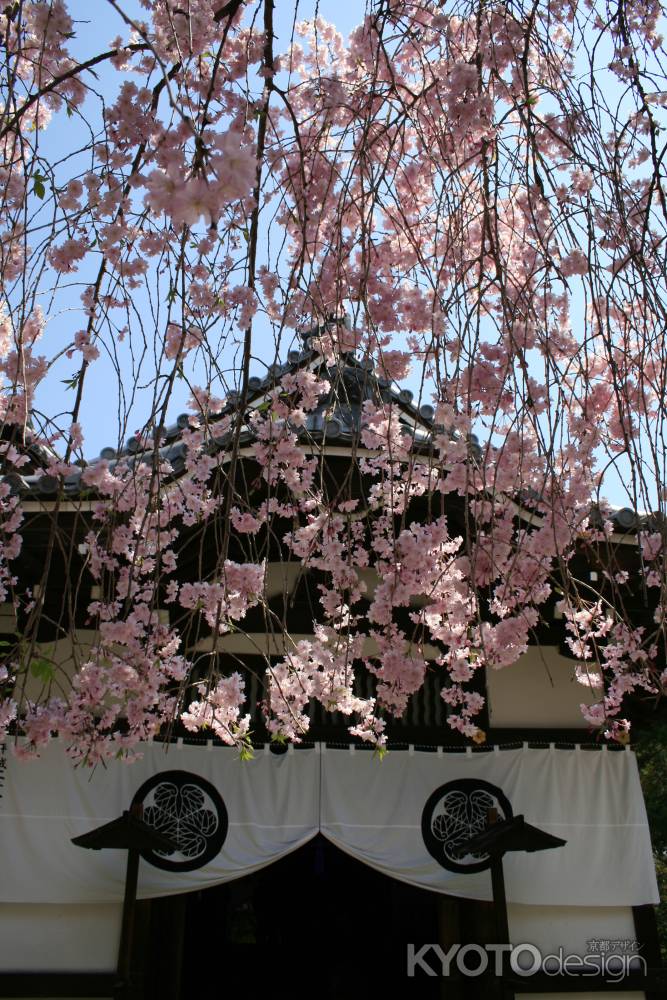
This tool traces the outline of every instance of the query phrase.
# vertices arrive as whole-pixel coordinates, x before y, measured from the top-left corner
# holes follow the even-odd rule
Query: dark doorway
[[[440,1000],[443,982],[418,970],[413,978],[407,976],[407,944],[417,947],[438,941],[438,895],[391,879],[335,848],[320,836],[299,850],[252,875],[204,891],[153,902],[150,958],[145,977],[147,999],[178,1000],[236,995],[246,1000],[361,1000],[372,991],[385,990],[406,999]]]

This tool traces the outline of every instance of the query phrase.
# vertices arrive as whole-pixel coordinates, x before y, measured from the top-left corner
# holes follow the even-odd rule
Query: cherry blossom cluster
[[[467,738],[482,741],[480,673],[512,667],[559,608],[577,680],[597,697],[583,712],[594,732],[626,741],[628,699],[660,696],[667,685],[665,629],[667,602],[664,420],[667,185],[660,137],[667,126],[661,4],[567,0],[470,5],[459,0],[374,3],[347,36],[300,3],[285,36],[271,2],[141,0],[141,16],[114,0],[119,35],[75,59],[80,34],[65,0],[9,4],[0,15],[6,69],[0,77],[0,466],[0,599],[21,609],[23,630],[3,669],[0,726],[22,732],[32,753],[58,730],[76,758],[93,762],[131,749],[175,721],[247,750],[251,736],[245,681],[224,645],[249,620],[280,632],[280,656],[265,669],[263,708],[267,730],[277,740],[305,738],[313,700],[348,719],[351,734],[383,747],[388,726],[436,671],[449,724]],[[62,683],[42,667],[42,692],[28,684],[45,602],[20,584],[23,476],[31,472],[52,482],[39,517],[51,517],[42,582],[52,581],[48,563],[68,551],[79,604],[48,626],[65,639],[85,613],[96,640]],[[272,609],[269,581],[276,560],[315,582],[311,635],[294,639]],[[118,458],[86,462],[86,433],[99,414],[95,387],[118,381]],[[605,494],[625,490],[625,507],[648,514],[620,541]],[[61,511],[69,510],[68,482],[81,472],[80,534],[63,542]],[[348,469],[332,484],[342,431],[336,400],[352,411],[360,434],[345,437]],[[169,450],[168,424],[189,394],[189,417],[180,423],[178,462]],[[355,388],[340,373],[348,364],[360,375]],[[359,695],[362,673],[373,694]]]

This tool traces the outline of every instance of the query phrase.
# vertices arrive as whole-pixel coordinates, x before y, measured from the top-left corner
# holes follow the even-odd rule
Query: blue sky
[[[151,315],[147,295],[138,290],[133,303],[137,318],[143,322],[148,332],[148,351],[139,368],[136,355],[127,341],[118,344],[115,362],[103,356],[89,370],[81,415],[85,436],[84,454],[92,458],[104,446],[117,444],[143,425],[151,412],[151,390],[138,391],[134,400],[119,397],[119,384],[126,394],[135,381],[149,385],[155,369],[150,360]],[[107,0],[70,0],[69,9],[76,22],[76,37],[70,43],[73,56],[84,59],[99,51],[118,34],[127,37],[128,28]],[[45,341],[45,354],[55,355],[85,323],[78,297],[99,264],[92,259],[87,273],[75,275],[67,288],[59,292],[56,309],[49,310],[48,296],[42,303],[50,318]],[[65,156],[89,140],[84,122],[78,117],[67,118],[62,114],[56,117],[40,139],[41,151],[51,160]],[[71,409],[74,394],[62,381],[72,378],[79,361],[62,357],[56,364],[37,396],[37,406],[48,416]],[[332,22],[346,35],[363,16],[364,6],[348,0],[299,0],[298,18],[310,18],[317,11],[321,17]],[[275,17],[276,51],[284,50],[288,44],[293,22],[293,3],[277,0]],[[118,85],[118,75],[107,67],[89,81],[108,103],[112,100]],[[190,393],[186,383],[178,382],[169,406],[171,420],[185,408]],[[273,359],[273,336],[267,325],[263,330],[261,319],[257,323],[258,355],[262,354],[262,337],[266,338],[265,356],[269,364]],[[622,505],[628,502],[619,484],[610,483],[605,492],[610,501]],[[137,0],[121,0],[123,9],[130,15],[141,19],[145,14]],[[93,100],[83,108],[84,118],[88,107],[97,116],[100,107]],[[205,374],[202,369],[194,381],[205,385]],[[68,178],[73,172],[71,160],[64,165]],[[417,374],[407,385],[418,391]],[[65,428],[69,423],[64,416],[58,423]],[[119,380],[114,365],[118,366],[123,377]],[[216,394],[225,394],[214,386]],[[280,352],[286,354],[287,343]]]
[[[151,411],[152,390],[148,388],[131,393],[135,381],[148,387],[155,368],[150,359],[150,304],[145,292],[139,290],[134,293],[135,320],[143,321],[148,332],[148,349],[140,366],[136,343],[116,342],[116,359],[104,354],[87,372],[81,415],[85,437],[84,454],[92,458],[105,446],[115,446],[144,424]],[[42,305],[49,318],[42,351],[49,357],[55,356],[85,324],[79,295],[96,273],[99,262],[93,257],[78,273],[63,277],[57,296],[52,300],[48,291],[42,298]],[[85,120],[89,116],[92,128],[98,127],[99,101],[91,97],[82,108],[82,116],[66,117],[63,112],[55,117],[39,139],[41,153],[51,162],[67,156],[59,177],[61,182],[88,168],[89,156],[70,157],[71,153],[91,141]],[[129,30],[116,10],[105,0],[70,0],[68,7],[75,22],[76,37],[69,42],[72,55],[83,60],[100,51],[118,34],[127,39]],[[62,428],[68,426],[66,412],[73,406],[74,392],[64,384],[79,368],[79,355],[71,359],[61,356],[36,394],[36,407],[47,416],[64,415],[57,421]],[[299,0],[299,18],[311,17],[317,9],[321,17],[334,22],[346,34],[363,14],[361,5],[323,0]],[[86,81],[108,104],[112,101],[119,85],[119,75],[106,65],[96,68],[96,78],[87,73]],[[293,4],[278,0],[275,13],[276,51],[283,51],[288,45],[293,23]],[[185,383],[179,381],[170,400],[169,410],[172,420],[185,408],[191,391]],[[273,359],[273,335],[267,328],[262,330],[261,317],[257,322],[258,354],[265,355],[269,364]],[[145,14],[137,0],[121,0],[122,10],[141,21]],[[194,379],[195,383],[206,384],[206,375],[202,366]],[[263,335],[267,338],[264,351],[261,344]],[[218,386],[215,393],[225,395]]]

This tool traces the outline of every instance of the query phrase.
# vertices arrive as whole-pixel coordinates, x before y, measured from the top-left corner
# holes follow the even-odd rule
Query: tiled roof
[[[317,372],[330,383],[330,391],[321,397],[316,408],[307,413],[304,426],[294,428],[303,444],[354,448],[359,444],[362,407],[366,400],[391,403],[398,408],[400,420],[413,439],[413,448],[420,453],[431,450],[434,431],[442,433],[444,428],[434,424],[435,410],[430,404],[416,405],[412,390],[399,387],[376,371],[371,361],[352,352],[342,353],[337,363],[328,363],[315,346],[315,336],[320,330],[312,330],[302,334],[303,348],[289,351],[286,362],[269,365],[265,377],[252,376],[249,380],[239,440],[240,446],[248,446],[255,438],[246,416],[258,407],[284,375],[306,368]],[[54,454],[36,442],[34,432],[29,428],[22,443],[12,439],[15,447],[30,460],[19,472],[8,469],[2,479],[10,485],[12,492],[26,498],[44,500],[55,499],[59,493],[59,480],[45,472],[49,458]],[[76,499],[84,492],[89,497],[93,491],[80,480],[84,469],[106,461],[111,469],[119,462],[132,466],[136,461],[153,462],[154,445],[138,435],[130,437],[121,451],[113,447],[103,447],[99,457],[81,464],[81,468],[64,478],[64,499]],[[191,426],[191,414],[184,413],[163,430],[159,457],[171,465],[174,479],[184,473],[186,465],[186,446],[182,439],[183,431]],[[611,510],[609,516],[616,532],[629,533],[639,530],[656,530],[660,524],[660,515],[635,511],[630,506]],[[231,431],[216,436],[215,428],[222,418],[239,414],[240,392],[229,392],[223,408],[210,420],[211,452],[223,451],[233,437]],[[473,434],[468,442],[472,460],[480,460],[482,452],[477,439]],[[603,525],[600,510],[595,504],[592,508],[593,524]],[[530,497],[520,504],[530,510]]]
[[[376,374],[371,362],[350,352],[343,354],[336,363],[328,364],[314,346],[311,331],[303,335],[304,349],[289,351],[287,362],[270,365],[264,378],[256,376],[249,378],[239,443],[248,446],[255,438],[246,416],[258,407],[284,375],[306,368],[317,372],[330,383],[330,391],[321,397],[316,408],[307,413],[304,425],[295,429],[303,443],[334,446],[355,446],[360,439],[362,404],[367,400],[391,402],[398,406],[401,421],[412,436],[416,450],[429,449],[432,438],[434,410],[430,405],[415,406],[412,391],[395,387],[391,381]],[[130,438],[120,451],[112,447],[103,448],[98,458],[89,461],[63,479],[65,498],[74,498],[84,490],[91,492],[80,479],[85,468],[106,461],[111,469],[119,462],[131,465],[138,461],[153,462],[154,445],[137,435]],[[3,478],[16,494],[43,499],[55,497],[59,490],[59,480],[45,472],[48,455],[40,462],[32,463],[27,472],[7,471]],[[186,445],[182,440],[183,432],[191,425],[191,413],[178,415],[176,422],[163,429],[159,456],[172,466],[174,477],[182,474],[185,468]],[[230,430],[216,437],[215,427],[224,417],[238,415],[241,397],[239,392],[229,392],[223,408],[210,420],[211,452],[225,449],[232,437]],[[24,453],[37,447],[29,443],[18,449]],[[471,447],[479,448],[475,439]]]

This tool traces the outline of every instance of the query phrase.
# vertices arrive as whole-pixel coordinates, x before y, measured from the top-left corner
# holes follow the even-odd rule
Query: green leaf
[[[30,666],[30,672],[32,676],[46,684],[53,679],[55,670],[54,665],[49,661],[44,659],[36,658],[31,661]]]
[[[79,380],[81,376],[81,372],[77,372],[71,379],[62,379],[61,382],[63,384],[69,389],[75,389],[78,384]]]
[[[45,183],[46,179],[40,172],[35,172],[33,175],[33,192],[41,201],[45,197],[46,191]]]

